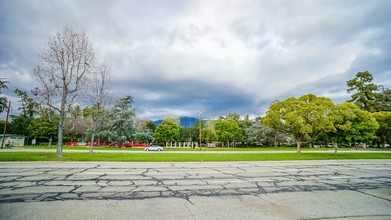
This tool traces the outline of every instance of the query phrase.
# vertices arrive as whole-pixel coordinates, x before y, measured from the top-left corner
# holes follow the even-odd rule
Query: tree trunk
[[[278,142],[277,133],[275,133],[274,140],[274,148],[277,149],[278,147]]]
[[[62,96],[60,111],[60,117],[58,127],[58,138],[57,151],[57,155],[58,157],[62,157],[63,138],[63,131],[65,119],[65,113],[66,99],[68,92],[67,88],[66,90],[66,85],[64,85],[64,88]],[[64,82],[63,82],[64,84],[66,83]]]
[[[367,147],[366,143],[363,143],[362,146],[363,149],[366,149],[366,145]]]
[[[61,122],[60,122],[58,132],[58,136],[57,151],[57,155],[58,157],[62,157],[62,153],[63,141],[63,130],[61,124]],[[62,121],[64,120],[62,119],[59,120]]]
[[[95,135],[96,126],[96,122],[94,122],[93,126],[93,130],[91,139],[91,143],[89,149],[89,154],[93,154],[93,146]]]
[[[338,147],[337,143],[334,142],[333,144],[334,146],[334,153],[336,156],[338,149]]]
[[[298,138],[296,138],[297,152],[297,154],[301,154],[301,140]]]
[[[52,137],[50,137],[49,140],[49,146],[52,146]]]
[[[95,136],[95,132],[92,133],[91,141],[89,149],[89,154],[93,154],[93,145]]]

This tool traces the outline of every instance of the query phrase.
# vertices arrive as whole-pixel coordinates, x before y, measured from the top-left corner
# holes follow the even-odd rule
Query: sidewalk
[[[148,153],[171,154],[275,154],[282,153],[286,154],[287,153],[296,154],[296,150],[288,151],[278,151],[274,150],[266,151],[210,151],[206,150],[184,151],[167,151],[153,152],[149,151],[149,152],[141,150],[140,151],[130,150],[100,150],[94,149],[93,152],[96,153],[122,153],[133,154]],[[14,148],[10,149],[1,149],[0,152],[56,152],[56,149],[29,149]],[[349,150],[338,150],[338,153],[391,153],[391,151],[378,151],[360,150],[356,150],[353,149]],[[334,153],[334,150],[302,150],[301,152],[302,154],[309,153]],[[71,150],[63,148],[63,152],[78,153],[88,153],[90,149],[82,150]]]

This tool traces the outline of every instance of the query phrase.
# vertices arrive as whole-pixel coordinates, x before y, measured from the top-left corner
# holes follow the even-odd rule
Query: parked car
[[[145,147],[144,150],[147,151],[163,151],[163,147],[156,145],[151,145],[153,146]]]

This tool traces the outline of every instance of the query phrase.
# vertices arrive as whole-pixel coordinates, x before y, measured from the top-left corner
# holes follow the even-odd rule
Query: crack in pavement
[[[391,215],[378,215],[374,214],[376,215],[349,215],[339,216],[329,217],[313,218],[304,218],[301,220],[321,220],[338,219],[345,219],[360,218],[364,218],[381,217],[390,217],[391,220]]]
[[[0,203],[7,203],[29,201],[37,202],[46,201],[85,200],[138,200],[158,198],[181,198],[194,205],[191,200],[191,196],[214,197],[249,195],[253,196],[293,192],[308,192],[348,190],[365,194],[389,202],[391,200],[361,191],[371,189],[391,189],[391,175],[388,169],[379,165],[373,169],[366,169],[359,172],[364,176],[355,177],[346,172],[359,169],[350,164],[346,164],[342,166],[333,165],[327,166],[299,166],[283,165],[278,172],[274,168],[258,164],[240,163],[247,166],[239,168],[240,164],[223,167],[190,167],[170,165],[162,168],[147,167],[141,168],[117,168],[113,167],[105,168],[100,164],[83,169],[77,168],[54,168],[20,169],[20,173],[14,168],[0,167],[0,171],[4,171],[0,177]],[[42,174],[53,175],[49,178],[40,180]],[[364,163],[355,166],[366,166]],[[164,176],[165,171],[169,176]]]

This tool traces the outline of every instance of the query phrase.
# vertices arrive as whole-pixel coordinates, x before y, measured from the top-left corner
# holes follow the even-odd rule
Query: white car
[[[146,147],[145,146],[144,151],[163,151],[163,147],[156,145],[151,145],[153,146]]]

